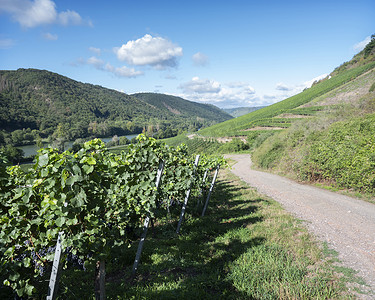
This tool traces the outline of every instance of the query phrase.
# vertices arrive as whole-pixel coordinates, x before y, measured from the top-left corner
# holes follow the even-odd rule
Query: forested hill
[[[151,105],[160,109],[165,113],[171,113],[175,115],[182,116],[195,116],[202,119],[208,118],[209,119],[216,120],[220,122],[230,119],[230,115],[213,105],[194,102],[186,100],[182,98],[170,95],[155,93],[137,93],[131,95]]]
[[[35,135],[43,137],[63,135],[67,139],[72,139],[90,136],[98,136],[121,135],[140,132],[146,130],[153,135],[170,136],[184,130],[192,130],[217,123],[231,118],[231,116],[211,105],[200,104],[174,97],[164,95],[150,94],[158,96],[153,100],[146,100],[141,97],[135,97],[113,90],[90,84],[78,82],[64,76],[44,70],[30,69],[19,69],[15,71],[0,71],[0,127],[1,131],[0,144],[3,143],[6,135],[16,130],[31,131]],[[17,144],[19,140],[12,143]]]

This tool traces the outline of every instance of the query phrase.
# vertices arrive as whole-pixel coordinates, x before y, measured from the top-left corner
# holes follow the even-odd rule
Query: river
[[[36,155],[39,148],[36,144],[32,145],[29,145],[17,147],[18,148],[24,151],[24,157],[33,156],[31,155]],[[67,149],[71,147],[73,145],[74,141],[69,141],[65,143],[65,149]],[[107,137],[103,138],[99,138],[105,143],[106,143],[112,140],[112,137]],[[126,137],[130,140],[135,137],[139,135],[137,134],[133,134],[131,135],[126,135]],[[48,144],[43,144],[43,147],[47,147],[50,145]]]

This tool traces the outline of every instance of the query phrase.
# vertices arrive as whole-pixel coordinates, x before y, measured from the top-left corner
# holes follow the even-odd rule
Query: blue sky
[[[300,91],[311,84],[314,79],[323,77],[361,50],[375,32],[375,0],[331,1],[257,1],[247,0],[216,1],[206,0],[172,1],[124,0],[120,1],[44,0],[0,0],[0,70],[14,70],[20,68],[35,68],[49,70],[82,82],[96,84],[130,94],[138,92],[157,92],[175,95],[194,101],[214,104],[222,108],[267,105],[279,101]]]

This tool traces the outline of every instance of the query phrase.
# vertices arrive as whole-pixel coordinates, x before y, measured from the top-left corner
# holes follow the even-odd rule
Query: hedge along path
[[[359,287],[364,291],[370,291],[369,295],[359,295],[364,299],[374,299],[375,293],[375,205],[367,202],[311,186],[300,184],[286,178],[276,175],[251,169],[252,162],[249,154],[225,155],[236,162],[231,171],[251,186],[255,187],[259,192],[268,196],[281,203],[284,208],[300,219],[304,220],[308,229],[323,242],[327,242],[330,248],[338,252],[338,257],[343,265],[357,271],[357,275],[363,278],[368,286],[363,285]]]

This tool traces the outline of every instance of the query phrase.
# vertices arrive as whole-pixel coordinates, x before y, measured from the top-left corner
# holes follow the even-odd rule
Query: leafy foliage
[[[374,52],[375,46],[375,35],[374,33],[371,37],[371,41],[366,45],[363,51],[364,52],[364,56],[365,58],[369,56],[370,54]]]
[[[374,137],[375,127],[375,114],[369,114],[365,116],[353,117],[335,123],[333,119],[328,126],[322,119],[312,120],[308,123],[300,123],[289,130],[275,135],[267,139],[253,154],[253,160],[259,167],[270,169],[280,169],[301,180],[324,182],[340,188],[350,189],[368,193],[375,194],[375,141]]]
[[[302,162],[302,167],[300,173],[301,178],[313,180],[325,180],[333,183],[339,187],[344,188],[350,188],[364,192],[375,193],[375,139],[374,135],[375,129],[375,115],[371,114],[363,118],[358,118],[348,121],[335,123],[328,129],[317,134],[315,142],[309,147],[309,154]]]
[[[146,216],[152,215],[156,207],[168,207],[170,200],[182,201],[187,188],[191,184],[193,169],[193,161],[191,157],[186,157],[186,147],[171,148],[141,134],[136,144],[130,144],[127,151],[115,156],[106,149],[103,142],[97,139],[85,143],[83,148],[74,153],[69,151],[61,153],[56,149],[49,148],[40,150],[32,171],[25,173],[17,166],[6,169],[6,162],[2,156],[0,167],[1,184],[0,223],[0,278],[5,284],[15,290],[19,296],[40,293],[40,283],[45,280],[53,258],[53,248],[59,232],[64,232],[63,249],[70,249],[71,253],[85,263],[84,268],[92,267],[96,261],[109,260],[116,249],[128,246],[135,237],[134,230],[142,226],[141,220]],[[155,184],[156,171],[161,160],[165,161],[164,183],[158,196]],[[203,158],[196,176],[196,183],[202,179],[203,171],[223,161],[216,159]],[[69,253],[65,253],[65,268],[67,267]],[[200,191],[200,185],[195,186]]]

